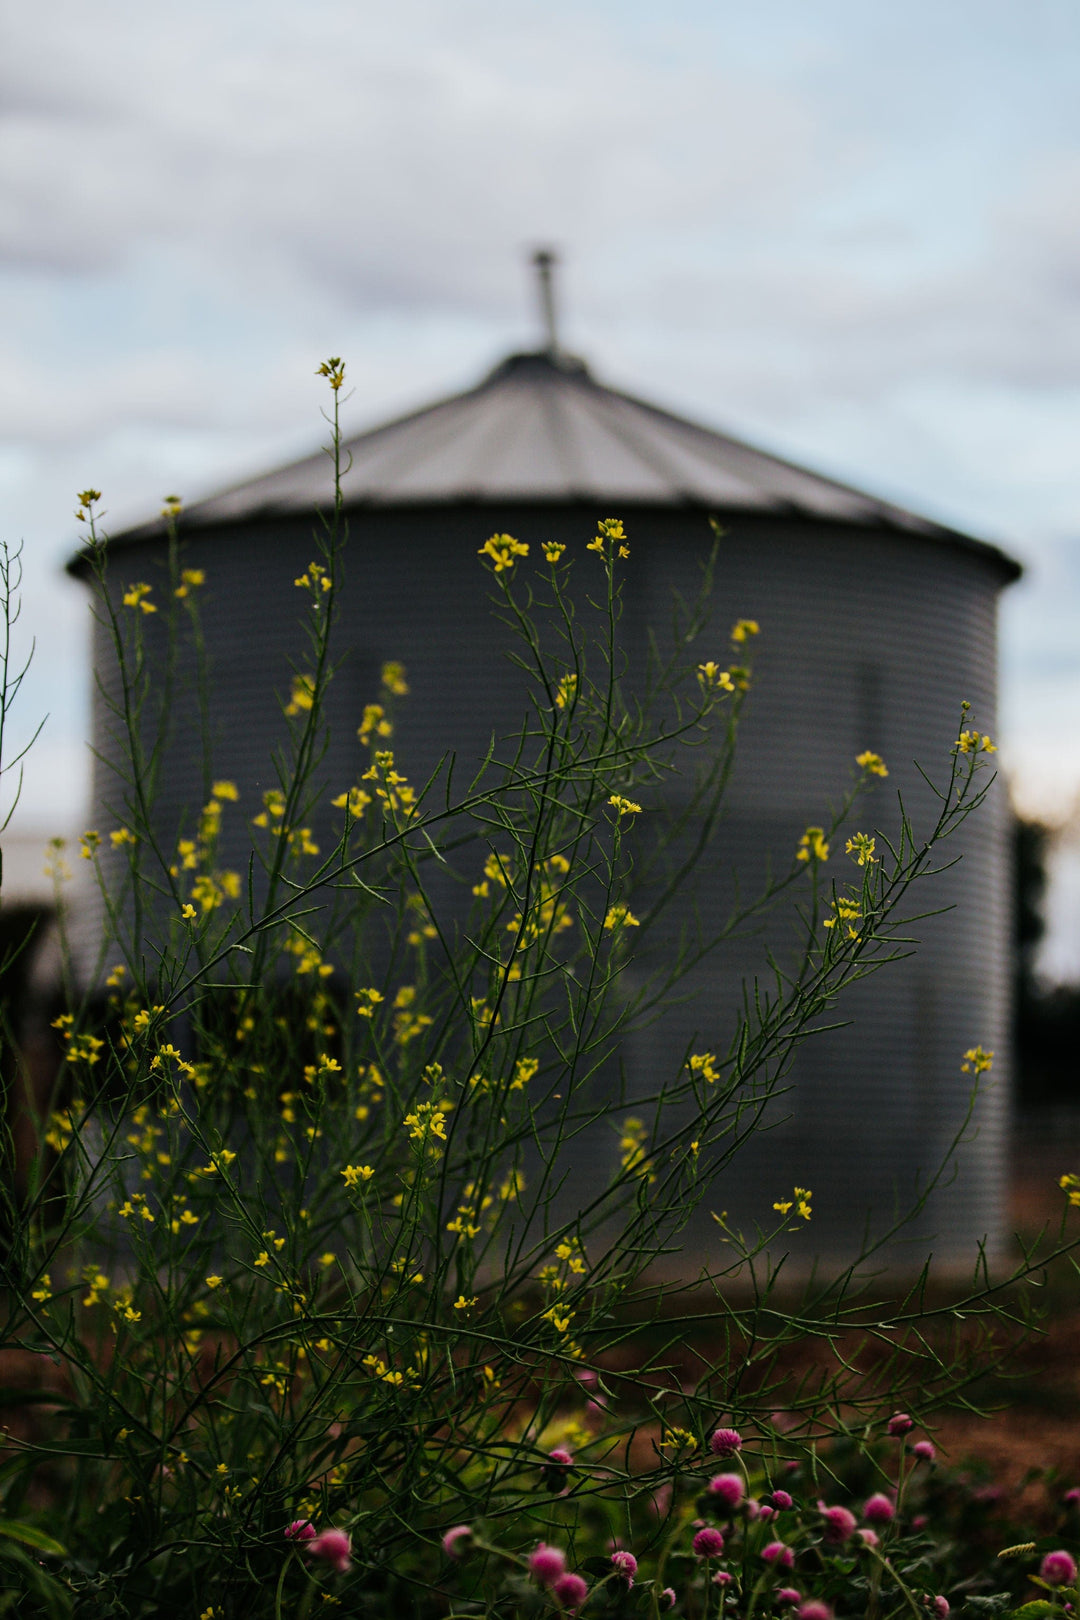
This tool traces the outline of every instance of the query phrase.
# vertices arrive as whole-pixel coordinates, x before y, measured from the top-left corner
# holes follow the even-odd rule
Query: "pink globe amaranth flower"
[[[292,1522],[284,1531],[285,1538],[292,1541],[307,1542],[315,1538],[316,1532],[312,1523],[307,1520],[298,1519]]]
[[[797,1620],[833,1620],[833,1611],[826,1603],[812,1599],[801,1604],[797,1612]]]
[[[1040,1567],[1040,1575],[1049,1586],[1072,1585],[1077,1578],[1077,1564],[1070,1554],[1062,1549],[1046,1553]]]
[[[747,1519],[752,1522],[758,1518],[761,1512],[761,1506],[756,1499],[751,1498],[746,1501],[744,1509]]]
[[[895,1515],[895,1508],[889,1497],[880,1492],[872,1495],[864,1505],[863,1516],[870,1524],[885,1524],[891,1522]]]
[[[778,1489],[771,1493],[773,1506],[778,1510],[789,1510],[793,1505],[793,1499],[788,1492],[782,1489]]]
[[[665,1603],[669,1608],[673,1608],[676,1602],[676,1594],[673,1588],[668,1587],[663,1589],[660,1595],[660,1600]]]
[[[783,1587],[778,1589],[775,1595],[776,1602],[782,1604],[796,1604],[802,1602],[801,1593],[796,1589],[788,1587]]]
[[[775,1541],[766,1545],[762,1550],[760,1556],[768,1564],[784,1569],[792,1569],[794,1561],[794,1550],[789,1546],[781,1541]]]
[[[827,1541],[834,1543],[840,1543],[848,1539],[856,1528],[856,1518],[848,1509],[841,1507],[826,1507],[825,1503],[819,1500],[818,1507],[825,1522],[824,1536]]]
[[[611,1556],[611,1561],[614,1569],[617,1573],[632,1579],[636,1575],[638,1567],[636,1557],[628,1551],[621,1549],[616,1549]]]
[[[542,1586],[552,1586],[566,1571],[565,1556],[561,1550],[541,1542],[528,1557],[529,1574]]]
[[[911,1521],[911,1528],[915,1531],[920,1531],[926,1528],[929,1521],[928,1516],[924,1514],[920,1514],[913,1517]]]
[[[722,1457],[732,1456],[742,1448],[742,1438],[739,1432],[732,1428],[718,1428],[712,1434],[709,1442],[710,1448],[715,1455]]]
[[[708,1491],[728,1508],[734,1510],[741,1504],[746,1488],[741,1474],[725,1473],[713,1477],[708,1483]]]
[[[451,1528],[442,1536],[442,1548],[446,1555],[455,1558],[460,1557],[466,1549],[464,1544],[472,1540],[472,1526],[462,1524]]]
[[[936,1620],[945,1620],[950,1612],[950,1605],[947,1599],[941,1595],[937,1595],[931,1600],[930,1609]]]
[[[887,1426],[887,1433],[893,1437],[902,1437],[911,1431],[915,1425],[910,1415],[904,1412],[897,1412],[889,1420]]]
[[[567,1572],[561,1575],[552,1587],[554,1597],[561,1607],[571,1612],[576,1612],[584,1603],[588,1594],[587,1583],[579,1574]]]
[[[936,1449],[933,1443],[927,1440],[923,1440],[914,1444],[912,1448],[913,1454],[916,1458],[932,1463],[936,1457]]]
[[[712,1527],[707,1526],[697,1531],[694,1537],[692,1545],[694,1553],[701,1558],[709,1558],[721,1556],[724,1550],[724,1539],[720,1531]]]
[[[548,1463],[557,1465],[561,1467],[570,1467],[573,1463],[573,1456],[567,1449],[560,1447],[552,1450],[548,1455]]]
[[[718,1570],[712,1577],[712,1583],[722,1588],[726,1587],[732,1581],[733,1577],[729,1572],[722,1570]]]
[[[880,1539],[875,1531],[868,1528],[863,1527],[859,1529],[858,1534],[865,1546],[870,1548],[875,1549],[880,1545]]]
[[[1063,1503],[1067,1505],[1074,1505],[1080,1502],[1080,1487],[1072,1487],[1063,1496]]]
[[[758,1518],[763,1522],[767,1522],[777,1516],[777,1512],[775,1508],[769,1505],[760,1505],[758,1512]]]
[[[351,1566],[351,1539],[345,1532],[335,1529],[328,1529],[305,1543],[303,1549],[307,1555],[318,1558],[327,1563],[338,1573],[345,1573]]]

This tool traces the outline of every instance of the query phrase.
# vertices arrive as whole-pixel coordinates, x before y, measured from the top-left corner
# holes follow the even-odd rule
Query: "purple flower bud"
[[[466,1549],[465,1545],[472,1539],[472,1531],[471,1526],[462,1524],[452,1527],[442,1536],[442,1546],[445,1554],[453,1558],[460,1557]]]
[[[715,1476],[709,1481],[708,1488],[709,1493],[720,1500],[728,1509],[735,1510],[742,1501],[745,1487],[742,1476],[734,1473],[726,1473]]]
[[[872,1524],[886,1524],[892,1521],[895,1515],[895,1508],[890,1498],[883,1493],[875,1493],[866,1502],[863,1510],[865,1519]]]
[[[561,1550],[541,1542],[528,1557],[529,1574],[542,1586],[552,1586],[565,1572],[565,1556]]]
[[[1064,1494],[1063,1503],[1067,1505],[1074,1505],[1080,1502],[1080,1487],[1072,1487]]]
[[[759,1507],[758,1518],[763,1522],[767,1522],[776,1516],[776,1509],[769,1505],[762,1505]]]
[[[712,1577],[712,1584],[722,1588],[730,1584],[733,1578],[729,1572],[722,1570],[718,1570]]]
[[[797,1620],[833,1620],[833,1612],[828,1605],[820,1601],[812,1599],[801,1604],[797,1612]]]
[[[548,1457],[548,1462],[563,1467],[570,1467],[573,1463],[573,1456],[566,1448],[558,1447],[549,1452]]]
[[[861,1527],[857,1533],[865,1546],[870,1548],[875,1549],[880,1545],[880,1539],[875,1531],[869,1528]]]
[[[950,1605],[947,1599],[941,1595],[937,1595],[932,1599],[931,1606],[931,1611],[937,1620],[943,1620],[950,1614]]]
[[[789,1510],[793,1505],[793,1500],[789,1493],[782,1489],[772,1491],[772,1504],[778,1510]]]
[[[740,1433],[732,1428],[718,1428],[713,1433],[709,1442],[712,1452],[716,1455],[722,1457],[732,1456],[742,1448],[742,1439]]]
[[[910,1415],[904,1412],[898,1412],[889,1419],[887,1426],[887,1433],[893,1437],[901,1437],[911,1431],[915,1425]]]
[[[712,1527],[707,1526],[697,1531],[694,1537],[692,1545],[694,1553],[701,1558],[709,1558],[721,1556],[724,1550],[724,1539],[719,1530]]]
[[[1072,1585],[1077,1578],[1077,1563],[1067,1551],[1057,1550],[1046,1554],[1040,1567],[1040,1575],[1049,1586]]]
[[[661,1601],[665,1603],[670,1608],[674,1607],[676,1600],[676,1595],[673,1588],[668,1587],[663,1589],[661,1595]]]
[[[628,1551],[622,1549],[618,1549],[611,1554],[611,1560],[614,1570],[618,1573],[632,1579],[636,1575],[638,1567],[636,1557]]]
[[[294,1541],[307,1542],[315,1538],[316,1532],[310,1521],[298,1519],[290,1524],[284,1531],[285,1538]]]
[[[328,1529],[310,1540],[304,1542],[303,1550],[308,1555],[323,1560],[339,1573],[345,1573],[351,1566],[351,1541],[347,1533],[337,1529]]]
[[[856,1524],[855,1516],[847,1509],[839,1506],[828,1507],[820,1500],[818,1506],[825,1522],[824,1536],[827,1541],[836,1544],[847,1540],[855,1530]]]
[[[936,1449],[932,1442],[927,1440],[916,1442],[912,1449],[915,1458],[929,1462],[933,1462],[936,1457]]]
[[[562,1608],[572,1613],[577,1611],[584,1603],[588,1594],[587,1582],[577,1573],[564,1573],[553,1585],[553,1595]]]
[[[775,1599],[778,1604],[795,1604],[801,1602],[801,1595],[796,1589],[788,1587],[783,1587],[778,1589],[775,1595]]]
[[[760,1556],[765,1563],[784,1569],[792,1569],[794,1561],[794,1550],[789,1546],[781,1541],[769,1542],[763,1549]]]

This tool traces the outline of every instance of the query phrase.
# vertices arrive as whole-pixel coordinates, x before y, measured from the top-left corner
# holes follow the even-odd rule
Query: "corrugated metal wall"
[[[728,625],[739,615],[759,619],[755,681],[714,870],[694,883],[698,904],[718,915],[731,893],[731,869],[750,887],[769,857],[785,868],[800,832],[843,794],[857,752],[869,746],[886,756],[891,772],[858,820],[894,826],[897,789],[919,827],[931,821],[936,806],[913,761],[938,777],[946,771],[961,699],[970,700],[979,728],[994,732],[998,567],[990,555],[897,532],[739,516],[722,542],[716,588],[716,657],[726,659]],[[992,1083],[979,1107],[977,1135],[919,1225],[917,1249],[963,1259],[977,1238],[1000,1235],[1008,1081],[1008,852],[1004,790],[997,789],[954,847],[964,861],[937,879],[924,904],[955,908],[917,925],[918,954],[857,987],[843,1004],[852,1028],[813,1039],[798,1054],[788,1094],[770,1105],[771,1130],[749,1146],[718,1187],[715,1201],[739,1221],[767,1214],[774,1198],[797,1181],[815,1191],[815,1220],[802,1245],[830,1255],[847,1250],[868,1209],[880,1216],[934,1168],[963,1114],[968,1084],[959,1067],[964,1048],[980,1042],[998,1053]],[[598,514],[587,508],[444,508],[353,513],[341,627],[352,652],[331,692],[335,742],[324,775],[338,792],[364,768],[354,731],[363,703],[375,697],[381,661],[399,657],[408,667],[412,695],[402,707],[393,747],[411,780],[419,783],[449,747],[471,762],[483,752],[491,734],[514,731],[522,710],[519,680],[505,663],[505,636],[493,625],[477,548],[494,526],[533,542],[553,536],[580,550],[580,570],[599,566],[583,548]],[[206,569],[201,608],[213,663],[215,774],[237,780],[242,800],[230,823],[241,831],[273,778],[269,755],[284,730],[274,692],[288,690],[288,655],[303,661],[298,621],[303,602],[292,582],[311,556],[310,524],[286,520],[191,531],[184,565]],[[626,569],[625,643],[639,659],[646,626],[667,627],[672,587],[692,594],[712,538],[699,510],[624,509],[633,551]],[[644,1085],[689,1044],[724,1046],[744,979],[760,969],[766,939],[784,946],[791,920],[781,913],[762,932],[731,943],[698,977],[699,997],[631,1040],[626,1060]],[[160,814],[167,840],[192,821],[202,798],[194,705],[180,698],[177,742],[165,769]],[[164,584],[161,546],[147,541],[116,552],[112,578]],[[116,794],[98,767],[96,822],[106,828]],[[694,1229],[691,1248],[706,1255],[717,1231],[707,1220]],[[96,666],[107,687],[114,681],[108,647],[99,635]],[[224,852],[228,864],[245,865],[245,832]],[[109,754],[99,700],[97,747]]]

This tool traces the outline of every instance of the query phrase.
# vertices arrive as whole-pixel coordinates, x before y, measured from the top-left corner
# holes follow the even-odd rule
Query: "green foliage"
[[[676,1285],[668,1280],[689,1222],[785,1083],[793,1050],[824,1024],[846,987],[905,953],[915,894],[986,791],[989,741],[962,722],[944,756],[934,825],[850,836],[842,879],[825,863],[881,759],[860,755],[845,800],[806,835],[762,893],[677,938],[646,973],[642,947],[710,858],[751,678],[752,623],[737,621],[723,667],[709,629],[709,577],[640,670],[624,670],[618,632],[627,535],[608,519],[580,558],[495,535],[481,550],[529,705],[517,735],[480,762],[443,761],[426,782],[411,782],[391,742],[408,675],[390,663],[358,722],[368,764],[355,781],[327,783],[326,696],[339,670],[337,601],[347,553],[337,414],[344,368],[328,361],[336,499],[317,527],[314,560],[295,583],[308,641],[281,703],[288,732],[262,805],[244,807],[213,753],[198,570],[184,566],[176,501],[166,502],[170,573],[165,599],[141,582],[117,588],[90,490],[79,504],[117,678],[107,684],[116,826],[84,834],[81,852],[100,880],[106,926],[100,973],[88,975],[66,958],[67,1008],[56,1021],[65,1056],[32,1163],[10,1164],[0,1350],[49,1375],[4,1463],[0,1561],[42,1554],[11,1613],[251,1616],[321,1613],[324,1600],[350,1614],[532,1613],[552,1606],[522,1561],[539,1536],[559,1536],[593,1578],[595,1612],[655,1612],[669,1569],[694,1613],[721,1601],[686,1543],[719,1416],[743,1431],[749,1486],[775,1490],[791,1464],[806,1490],[791,1531],[841,1612],[899,1614],[915,1600],[886,1562],[830,1552],[811,1503],[846,1455],[869,1467],[871,1433],[893,1407],[959,1401],[1029,1317],[1021,1283],[1071,1246],[1065,1236],[999,1281],[977,1255],[970,1286],[944,1304],[924,1271],[898,1301],[874,1293],[872,1272],[914,1211],[896,1217],[840,1275],[812,1275],[798,1299],[779,1290],[784,1254],[813,1214],[808,1191],[777,1187],[773,1227],[744,1234],[721,1217],[722,1263]],[[629,1033],[660,1015],[705,956],[783,899],[798,901],[792,951],[764,962],[737,1027],[630,1095],[619,1058]],[[182,828],[165,826],[158,805],[177,713],[185,705],[204,736],[202,809]],[[763,1524],[747,1518],[728,1533],[743,1561],[730,1593],[748,1616],[773,1590],[759,1568]],[[654,1564],[633,1590],[603,1565],[611,1535],[632,1535]],[[461,1522],[480,1530],[458,1597],[440,1537]],[[352,1537],[347,1559],[284,1532],[306,1520]],[[224,829],[246,812],[252,841],[243,867],[226,865]],[[932,1551],[918,1533],[903,1549],[912,1580]],[[339,817],[332,848],[313,831],[328,800]],[[964,1058],[975,1086],[990,1060],[977,1047]],[[664,794],[674,777],[691,785],[675,810]],[[191,658],[204,673],[194,693],[182,688]]]

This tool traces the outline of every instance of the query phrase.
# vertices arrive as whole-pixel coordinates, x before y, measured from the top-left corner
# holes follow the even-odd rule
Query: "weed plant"
[[[137,581],[117,590],[93,490],[78,510],[117,678],[106,685],[116,825],[81,838],[103,898],[100,968],[65,952],[62,1058],[31,1162],[16,1165],[9,1133],[0,1353],[32,1383],[0,1464],[2,1612],[23,1615],[239,1617],[592,1613],[798,1613],[921,1614],[927,1537],[905,1519],[904,1480],[880,1458],[881,1427],[898,1406],[925,1413],[959,1400],[1028,1319],[1023,1284],[1071,1246],[1064,1235],[999,1278],[974,1254],[970,1284],[943,1304],[925,1269],[900,1299],[879,1294],[874,1271],[950,1165],[843,1270],[782,1290],[782,1259],[813,1214],[809,1190],[775,1187],[774,1226],[744,1234],[717,1212],[718,1265],[680,1274],[680,1242],[786,1079],[795,1048],[828,1023],[847,986],[907,953],[912,918],[933,908],[933,876],[989,787],[992,744],[966,713],[927,769],[938,807],[932,826],[839,834],[886,763],[869,750],[853,760],[850,790],[752,900],[677,935],[666,921],[710,858],[752,674],[753,622],[736,622],[727,659],[717,658],[708,598],[675,604],[675,632],[641,669],[624,669],[617,630],[630,543],[620,520],[603,521],[580,555],[495,534],[479,549],[527,707],[519,732],[478,762],[447,758],[420,783],[392,747],[397,706],[409,700],[407,670],[389,663],[357,722],[369,763],[356,780],[325,784],[327,693],[340,668],[339,592],[348,554],[339,411],[345,367],[326,361],[335,499],[316,524],[312,562],[295,583],[308,641],[282,703],[288,730],[261,806],[241,806],[235,784],[215,774],[199,570],[185,566],[178,501],[167,501],[168,591]],[[706,955],[781,899],[796,899],[800,933],[787,957],[765,958],[734,1029],[629,1093],[620,1058],[628,1033],[661,1015]],[[158,806],[185,659],[202,671],[194,708],[204,744],[202,808],[187,829],[164,828]],[[817,1496],[867,1480],[886,1494],[878,1551],[812,1506]],[[246,814],[252,835],[245,868],[222,864],[222,827]],[[627,970],[659,928],[668,944],[647,972]],[[332,848],[313,833],[329,801],[338,821]],[[978,1047],[961,1058],[976,1085],[992,1059]],[[729,1457],[728,1485],[708,1485],[716,1454]],[[881,1548],[903,1523],[902,1558]],[[670,809],[664,785],[693,783]],[[537,1542],[557,1546],[541,1570]]]

